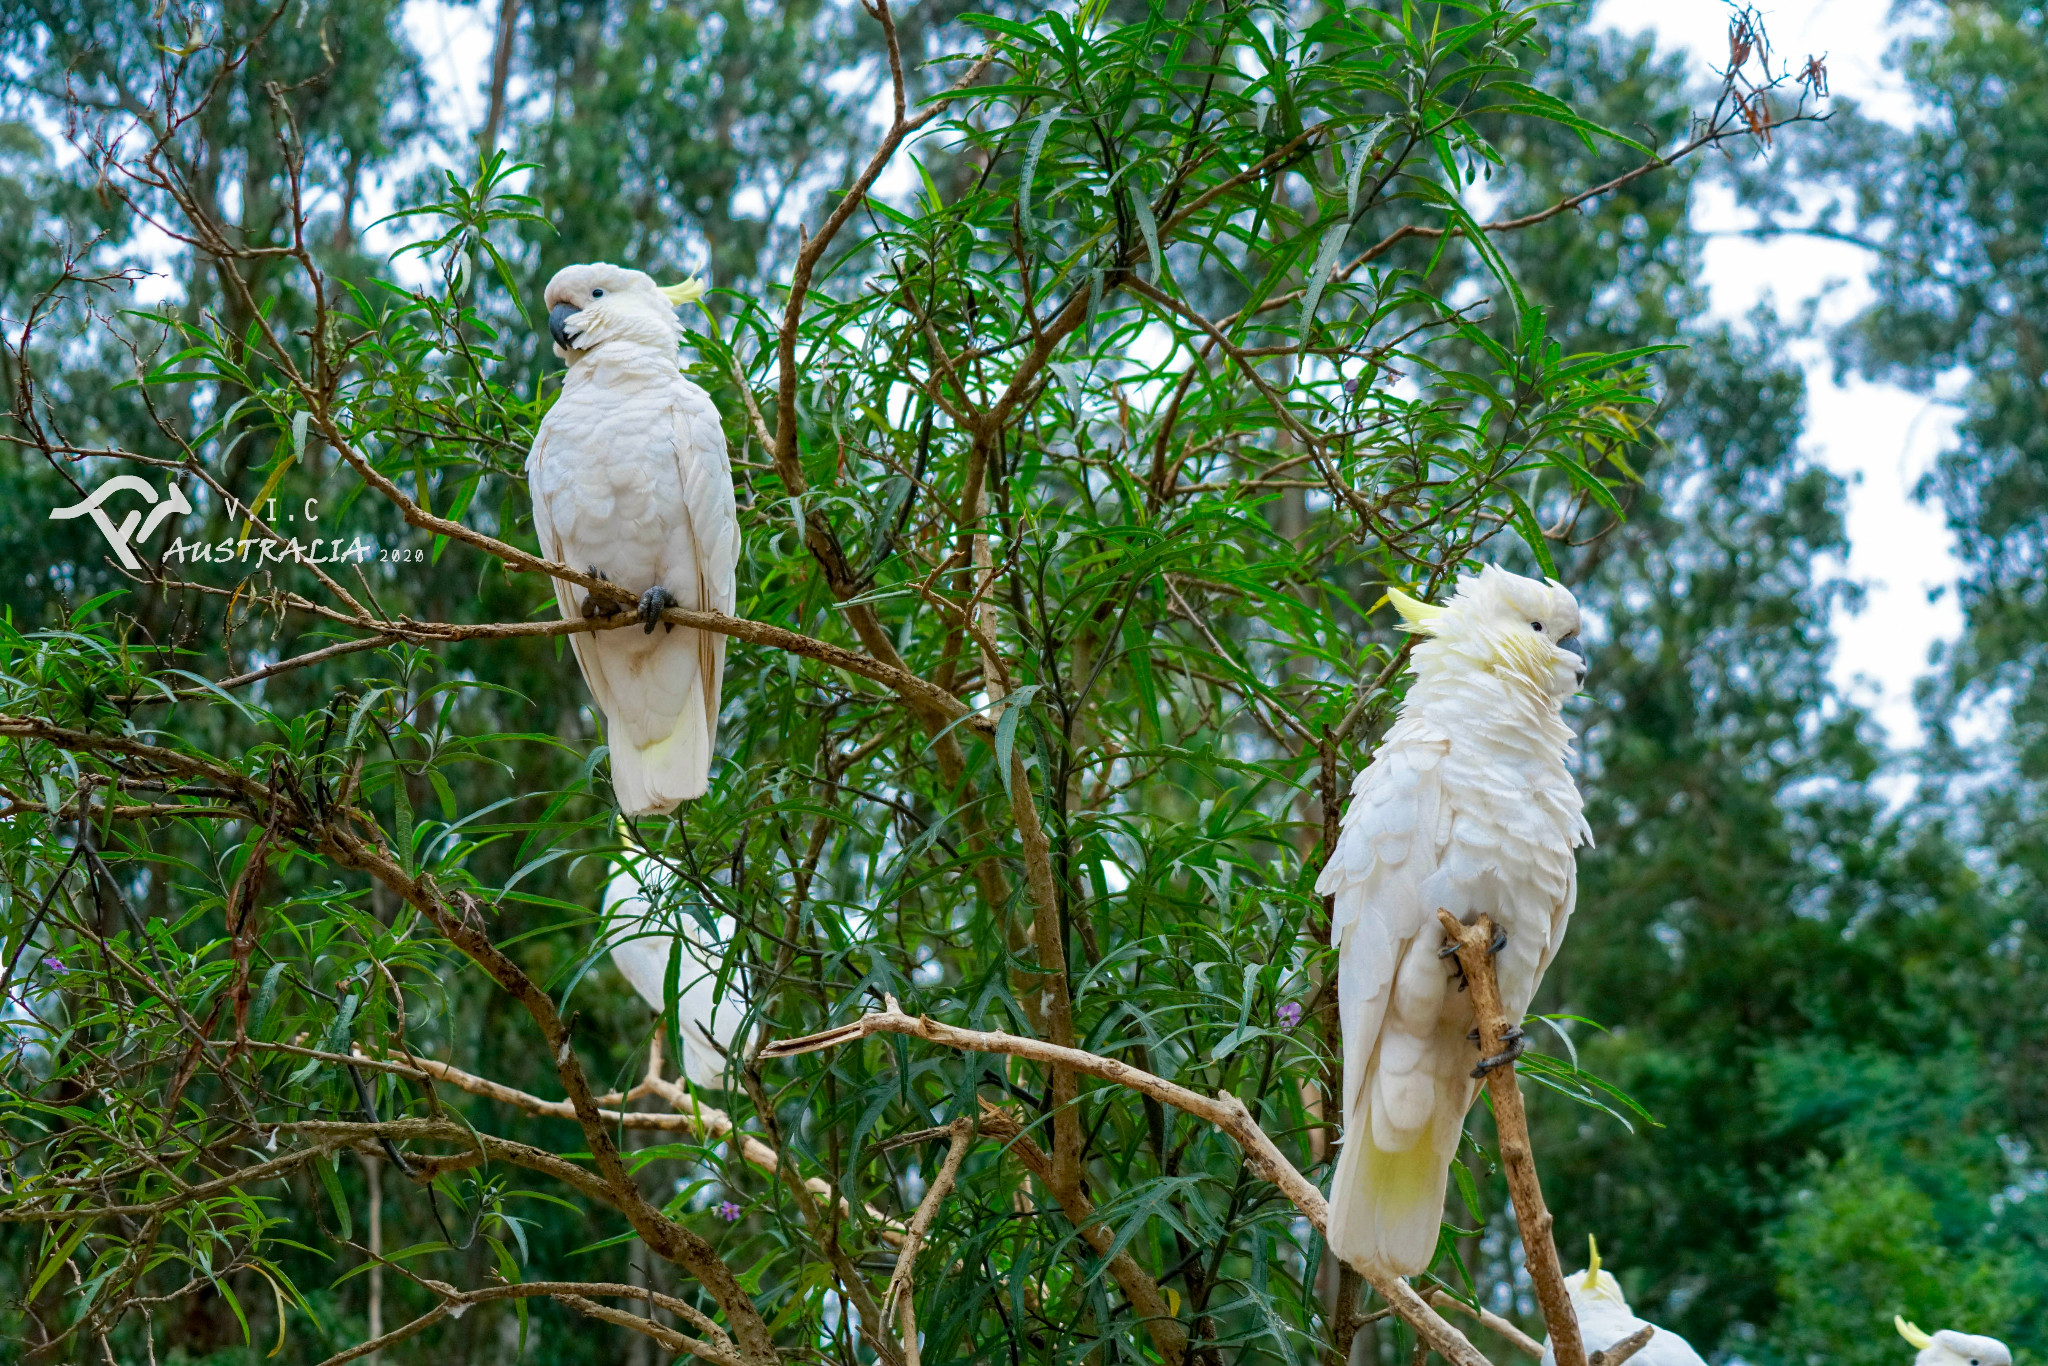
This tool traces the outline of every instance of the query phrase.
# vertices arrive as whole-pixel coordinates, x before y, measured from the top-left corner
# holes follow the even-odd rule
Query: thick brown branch
[[[1509,1051],[1516,1022],[1508,1018],[1499,990],[1492,949],[1497,929],[1485,915],[1468,927],[1441,909],[1438,913],[1447,942],[1456,945],[1456,955],[1468,981],[1478,1029],[1480,1053],[1489,1060],[1506,1059],[1488,1066],[1484,1073],[1499,1139],[1499,1148],[1534,1289],[1559,1366],[1586,1366],[1585,1350],[1552,1233],[1553,1218],[1544,1202],[1535,1166],[1527,1119]]]

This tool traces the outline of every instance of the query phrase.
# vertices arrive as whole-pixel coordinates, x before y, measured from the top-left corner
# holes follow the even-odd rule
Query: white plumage
[[[1609,1349],[1648,1325],[1655,1330],[1649,1342],[1628,1360],[1631,1366],[1707,1366],[1700,1354],[1681,1336],[1634,1316],[1615,1277],[1601,1269],[1596,1245],[1587,1271],[1566,1277],[1566,1288],[1577,1317],[1584,1348],[1588,1355]],[[1540,1366],[1555,1366],[1555,1356],[1551,1343],[1546,1339]]]
[[[1939,1330],[1930,1336],[1902,1317],[1895,1315],[1894,1324],[1901,1336],[1918,1349],[1914,1366],[2011,1366],[2011,1351],[1999,1340],[1986,1336],[1967,1334],[1952,1330]]]
[[[621,809],[630,814],[661,813],[705,792],[716,733],[726,640],[723,634],[653,625],[665,605],[731,613],[735,606],[739,541],[733,484],[720,420],[706,393],[677,370],[680,329],[672,307],[702,292],[694,283],[662,290],[646,274],[600,263],[564,268],[545,291],[556,354],[569,362],[561,395],[540,425],[526,465],[541,552],[553,560],[601,574],[640,597],[646,631],[629,627],[571,636],[580,668],[606,720],[614,785]],[[572,584],[558,582],[558,602],[565,619],[595,610]]]
[[[1440,907],[1467,924],[1486,913],[1509,935],[1496,964],[1505,1006],[1519,1022],[1561,941],[1576,895],[1575,846],[1591,842],[1577,790],[1564,764],[1573,739],[1559,709],[1584,678],[1584,661],[1569,642],[1580,626],[1577,603],[1567,589],[1491,568],[1464,579],[1445,609],[1389,594],[1411,629],[1427,637],[1413,651],[1414,682],[1384,743],[1355,782],[1335,849],[1316,886],[1333,900],[1333,943],[1339,954],[1339,1002],[1344,1041],[1343,1144],[1331,1191],[1329,1246],[1341,1259],[1377,1272],[1406,1276],[1426,1270],[1436,1250],[1448,1173],[1476,1087],[1471,998],[1452,988],[1452,966],[1441,959]]]
[[[607,886],[603,905],[613,964],[656,1013],[665,1011],[664,985],[673,946],[677,951],[678,1021],[681,1029],[680,1062],[687,1081],[705,1089],[723,1089],[727,1051],[745,1011],[736,1004],[719,1001],[716,991],[717,953],[685,911],[671,908],[665,919],[655,908],[671,884],[670,875],[636,859],[620,867]],[[721,935],[730,937],[731,924],[721,919]]]

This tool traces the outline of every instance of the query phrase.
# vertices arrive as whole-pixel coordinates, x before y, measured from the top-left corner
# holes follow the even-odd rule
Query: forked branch
[[[1085,1051],[995,1031],[966,1030],[906,1014],[894,997],[887,997],[885,1008],[833,1029],[768,1044],[760,1053],[761,1059],[786,1058],[835,1047],[881,1033],[904,1034],[963,1051],[1012,1055],[1052,1068],[1064,1068],[1132,1089],[1211,1124],[1239,1143],[1253,1172],[1279,1188],[1319,1233],[1328,1229],[1328,1203],[1260,1127],[1240,1098],[1226,1092],[1210,1098],[1128,1064]],[[1429,1347],[1457,1366],[1491,1366],[1488,1361],[1459,1330],[1436,1313],[1404,1280],[1369,1271],[1366,1279]]]

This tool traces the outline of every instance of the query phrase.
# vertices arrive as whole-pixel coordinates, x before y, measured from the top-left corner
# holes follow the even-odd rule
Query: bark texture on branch
[[[1628,1337],[1601,1351],[1592,1353],[1589,1358],[1589,1366],[1619,1366],[1647,1346],[1658,1330],[1652,1325],[1647,1324]]]
[[[1526,1116],[1512,1060],[1487,1068],[1484,1076],[1495,1119],[1502,1165],[1505,1171],[1531,1277],[1558,1366],[1589,1366],[1553,1236],[1553,1219],[1542,1196]],[[1499,989],[1492,950],[1497,928],[1485,915],[1468,927],[1440,909],[1438,916],[1468,983],[1478,1027],[1480,1056],[1491,1060],[1506,1054],[1519,1035],[1518,1025],[1508,1019]]]
[[[1006,1054],[1081,1073],[1132,1089],[1215,1125],[1240,1145],[1253,1172],[1278,1187],[1319,1233],[1327,1231],[1328,1205],[1319,1188],[1309,1182],[1260,1127],[1240,1098],[1227,1092],[1211,1098],[1115,1059],[1001,1032],[959,1029],[922,1016],[912,1017],[891,996],[884,1011],[870,1013],[834,1029],[769,1044],[759,1054],[763,1060],[790,1057],[834,1047],[880,1033],[905,1034],[966,1051]],[[1454,1326],[1441,1317],[1402,1279],[1370,1272],[1365,1279],[1430,1348],[1455,1366],[1492,1366],[1486,1357]],[[993,1134],[987,1109],[983,1111],[983,1131]]]

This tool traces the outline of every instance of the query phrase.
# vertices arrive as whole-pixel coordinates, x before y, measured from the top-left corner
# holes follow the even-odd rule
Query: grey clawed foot
[[[610,600],[600,601],[593,593],[585,596],[580,606],[580,615],[586,619],[616,615],[624,609]],[[594,566],[588,566],[586,572],[592,577],[605,582],[610,582],[608,575]]]
[[[1506,930],[1496,927],[1494,935],[1488,947],[1487,952],[1489,957],[1498,955],[1507,945],[1508,937]]]
[[[661,622],[661,615],[666,609],[680,605],[666,589],[658,585],[647,590],[640,599],[637,616],[644,626],[644,634],[651,635],[656,624]],[[662,623],[670,630],[674,629],[672,623]]]
[[[1492,1071],[1516,1061],[1526,1052],[1526,1036],[1520,1027],[1510,1027],[1503,1035],[1503,1050],[1498,1054],[1482,1059],[1470,1074],[1474,1079],[1482,1078]]]
[[[1449,944],[1439,951],[1439,958],[1449,960],[1457,981],[1457,990],[1462,994],[1469,986],[1463,960],[1457,957],[1458,945]]]

